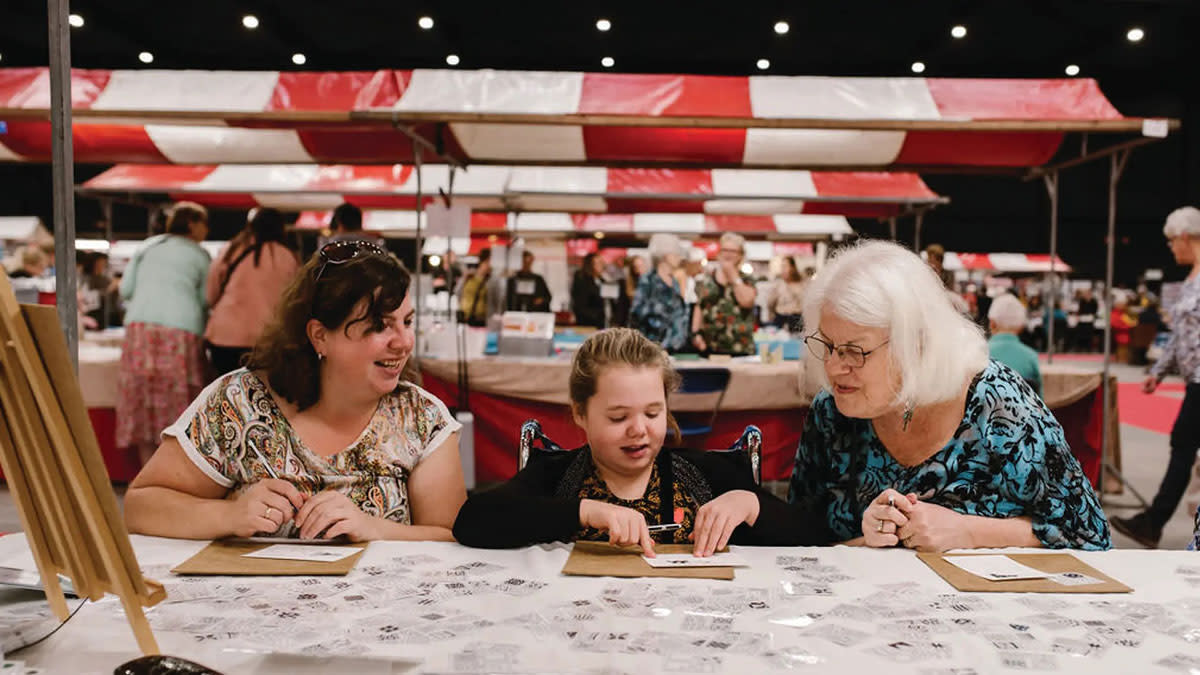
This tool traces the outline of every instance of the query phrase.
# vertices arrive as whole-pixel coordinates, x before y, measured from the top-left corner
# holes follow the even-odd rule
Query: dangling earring
[[[913,408],[910,404],[905,410],[903,414],[902,423],[902,431],[906,431],[912,419],[913,415]]]
[[[322,353],[318,353],[318,359],[319,361],[323,361],[325,359],[325,355]]]

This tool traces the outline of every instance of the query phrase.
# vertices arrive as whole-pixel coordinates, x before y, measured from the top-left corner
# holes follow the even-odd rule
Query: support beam
[[[78,372],[78,333],[77,280],[75,260],[74,164],[73,157],[71,65],[69,15],[69,0],[48,0],[49,54],[50,69],[54,239],[55,245],[56,296],[58,316],[63,328],[73,367]]]
[[[1111,154],[1110,162],[1107,247],[1105,291],[1106,299],[1104,306],[1109,316],[1105,322],[1102,379],[1102,397],[1103,395],[1101,446],[1102,458],[1100,476],[1099,494],[1103,497],[1107,477],[1111,475],[1122,482],[1140,503],[1142,507],[1146,507],[1148,503],[1124,477],[1120,471],[1115,468],[1110,447],[1110,405],[1115,394],[1110,387],[1110,368],[1111,354],[1113,290],[1115,261],[1115,232],[1117,201],[1117,187],[1131,152],[1130,148]]]
[[[919,210],[915,215],[914,232],[914,251],[919,254],[921,250],[921,237],[923,224],[924,212]]]
[[[1055,306],[1059,299],[1056,269],[1059,191],[1059,171],[1054,171],[1044,177],[1044,183],[1050,199],[1051,215],[1050,256],[1050,271],[1049,312],[1047,324],[1047,364],[1053,364],[1055,334],[1054,330],[1055,324]]]

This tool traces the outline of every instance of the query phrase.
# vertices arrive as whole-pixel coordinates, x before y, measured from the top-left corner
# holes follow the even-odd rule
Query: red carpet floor
[[[1182,399],[1164,395],[1160,392],[1183,391],[1183,385],[1179,383],[1168,383],[1161,385],[1155,394],[1149,395],[1142,392],[1140,383],[1119,383],[1118,388],[1118,409],[1121,423],[1127,424],[1158,433],[1169,434],[1182,403]]]

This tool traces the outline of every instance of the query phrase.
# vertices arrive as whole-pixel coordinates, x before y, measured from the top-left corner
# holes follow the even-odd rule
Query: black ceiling
[[[84,26],[72,30],[72,59],[77,68],[143,68],[137,53],[151,51],[154,68],[345,70],[349,69],[446,67],[446,55],[457,54],[462,68],[601,70],[601,57],[613,57],[616,71],[755,75],[757,59],[770,59],[769,74],[907,76],[914,61],[925,62],[930,77],[1062,77],[1067,64],[1079,65],[1082,76],[1094,77],[1121,112],[1132,115],[1180,117],[1186,126],[1181,134],[1135,153],[1121,187],[1122,276],[1135,276],[1143,267],[1168,264],[1158,227],[1164,215],[1179,204],[1200,202],[1200,137],[1191,128],[1200,123],[1200,0],[929,0],[701,3],[664,0],[635,2],[393,2],[287,0],[178,2],[156,0],[78,0],[70,9],[84,18]],[[929,216],[924,239],[943,241],[951,250],[1045,251],[1048,204],[1040,185],[993,177],[929,176],[927,182],[954,201]],[[1100,163],[1065,176],[1062,195],[1063,254],[1072,265],[1101,272],[1107,164]],[[0,14],[0,67],[47,64],[46,4],[35,0],[8,0]],[[0,214],[33,212],[49,216],[49,183],[46,168],[0,165]],[[1145,30],[1145,40],[1132,44],[1125,35],[1134,26]],[[436,21],[431,31],[418,28],[418,17],[428,15]],[[955,24],[967,27],[967,37],[958,41],[949,34]],[[772,28],[779,19],[790,23],[789,33],[778,36]],[[246,13],[260,19],[255,31],[241,25]],[[613,22],[608,33],[595,29],[599,17]],[[290,61],[296,51],[306,55],[303,68]],[[871,223],[855,223],[862,230],[883,232]],[[81,203],[81,228],[91,207]]]

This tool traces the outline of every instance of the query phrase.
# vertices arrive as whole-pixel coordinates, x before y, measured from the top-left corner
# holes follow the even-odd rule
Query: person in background
[[[1009,293],[1003,293],[991,303],[988,315],[991,337],[988,341],[989,356],[992,360],[1005,364],[1024,379],[1040,397],[1043,393],[1043,383],[1037,353],[1020,341],[1018,334],[1025,329],[1027,321],[1027,313],[1025,308],[1016,297]]]
[[[840,251],[813,282],[804,301],[810,366],[824,381],[825,389],[814,396],[797,451],[790,492],[792,502],[819,502],[837,541],[876,547],[903,546],[923,551],[975,548],[1027,547],[1109,549],[1110,531],[1097,496],[1067,444],[1062,429],[1052,413],[1020,376],[1003,364],[989,360],[987,343],[979,326],[955,310],[938,276],[915,254],[891,242],[869,241]]]
[[[20,250],[19,258],[21,267],[9,274],[9,278],[39,278],[43,276],[48,268],[49,264],[47,255],[37,246],[27,245]]]
[[[463,321],[472,326],[486,326],[488,318],[488,283],[490,279],[492,270],[491,263],[491,248],[485,248],[479,252],[476,269],[463,282],[460,296],[459,309]]]
[[[783,265],[782,273],[770,290],[767,305],[775,326],[794,333],[803,333],[803,297],[808,284],[808,278],[799,269],[793,256],[787,255],[782,257]]]
[[[334,209],[330,217],[330,225],[331,234],[322,244],[339,241],[363,241],[371,243],[386,251],[385,242],[378,236],[366,233],[363,228],[363,214],[360,208],[352,204],[344,202]]]
[[[631,318],[630,314],[633,300],[641,275],[637,272],[637,268],[646,268],[645,259],[638,255],[626,256],[621,265],[621,281],[617,300],[614,304],[611,325],[626,327],[631,326]]]
[[[507,280],[505,295],[507,299],[506,309],[510,311],[541,312],[549,312],[551,296],[549,289],[544,277],[534,272],[532,268],[535,260],[535,254],[525,249],[522,254],[522,264],[520,269]]]
[[[1143,392],[1152,394],[1168,373],[1181,374],[1186,382],[1185,395],[1170,435],[1171,452],[1169,462],[1157,493],[1148,509],[1129,518],[1113,517],[1111,521],[1114,528],[1148,548],[1156,548],[1161,537],[1163,527],[1177,508],[1185,490],[1200,447],[1200,209],[1185,206],[1170,213],[1164,226],[1164,233],[1177,264],[1191,266],[1178,300],[1170,310],[1171,334],[1160,359],[1156,362],[1143,383]]]
[[[596,252],[585,255],[579,270],[574,275],[571,286],[572,310],[575,316],[576,325],[594,327],[600,329],[605,328],[605,313],[604,300],[601,294],[601,285],[603,281],[603,260]]]
[[[927,246],[925,250],[926,258],[926,262],[934,271],[945,288],[949,290],[954,290],[954,273],[944,268],[945,249],[942,245],[934,243]]]
[[[432,271],[432,285],[434,293],[449,293],[453,294],[458,292],[458,286],[463,276],[462,268],[456,261],[457,257],[453,250],[448,250]]]
[[[211,310],[204,337],[215,374],[219,376],[241,367],[243,358],[250,353],[273,313],[283,291],[292,280],[300,265],[296,255],[286,244],[283,217],[279,211],[269,208],[250,210],[246,227],[231,240],[209,271],[206,286],[206,299]]]
[[[88,296],[93,299],[95,305],[87,314],[101,330],[111,325],[118,325],[122,323],[119,292],[120,280],[111,278],[108,273],[109,256],[103,253],[95,253],[83,259],[83,268],[80,277],[80,284]]]
[[[691,325],[692,332],[691,343],[702,353],[748,355],[756,352],[753,337],[755,326],[754,310],[757,291],[751,277],[742,273],[739,268],[744,258],[745,239],[737,233],[727,232],[720,237],[716,268],[696,284],[697,303],[692,312]]]
[[[1099,313],[1099,306],[1090,287],[1086,287],[1080,291],[1077,307],[1078,318],[1075,330],[1076,337],[1075,344],[1078,351],[1089,352],[1094,351],[1094,345],[1096,332],[1095,327],[1095,321]]]
[[[415,346],[410,274],[396,258],[366,241],[341,241],[327,244],[304,266],[283,295],[273,320],[258,342],[246,368],[233,371],[210,384],[165,431],[158,451],[130,485],[124,500],[124,516],[130,532],[178,538],[203,539],[264,534],[305,539],[396,540],[451,540],[450,527],[466,495],[458,450],[459,424],[439,400],[402,376]]]
[[[117,448],[135,448],[141,463],[147,463],[158,444],[160,432],[175,420],[207,383],[207,367],[202,338],[205,328],[205,283],[211,261],[209,255],[199,244],[208,234],[207,212],[201,205],[180,201],[169,215],[167,233],[148,238],[129,261],[120,285],[120,294],[127,302],[125,321],[126,333],[119,366],[115,437]]]
[[[1115,361],[1122,363],[1129,363],[1129,347],[1131,340],[1131,332],[1136,323],[1136,317],[1129,312],[1128,298],[1123,291],[1117,289],[1112,294],[1113,308],[1110,314],[1111,332],[1113,344],[1115,348]]]
[[[674,274],[681,264],[681,244],[675,235],[659,233],[651,237],[648,248],[654,270],[641,276],[636,289],[631,309],[631,325],[652,341],[669,351],[676,351],[685,345],[688,332],[688,314],[680,286]]]
[[[687,252],[687,257],[684,265],[681,269],[681,286],[684,290],[683,297],[690,310],[697,304],[696,285],[706,272],[705,267],[708,261],[705,251],[698,247],[690,247]]]
[[[725,453],[665,448],[669,436],[678,441],[678,432],[667,406],[667,397],[680,381],[663,349],[632,329],[614,328],[591,335],[574,354],[568,388],[574,422],[586,433],[587,445],[576,450],[536,455],[515,477],[495,489],[472,495],[460,510],[452,531],[460,544],[485,548],[514,548],[555,541],[606,540],[617,545],[637,545],[646,556],[653,556],[655,543],[692,543],[693,554],[704,558],[729,544],[789,546],[828,543],[828,534],[820,515],[802,507],[791,508],[756,483],[748,465]],[[680,524],[674,531],[651,533],[649,525]]]

